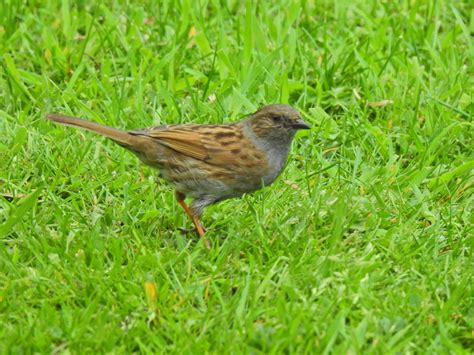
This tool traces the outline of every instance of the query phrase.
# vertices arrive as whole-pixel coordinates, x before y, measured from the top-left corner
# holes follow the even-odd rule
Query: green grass
[[[474,157],[472,43],[474,13],[468,1],[407,1],[403,2],[355,1],[283,1],[275,6],[269,2],[210,1],[153,2],[137,4],[41,1],[4,1],[0,3],[0,353],[115,352],[201,353],[205,352],[260,353],[471,353],[474,347],[473,256],[473,211]],[[166,183],[155,184],[155,172],[139,163],[135,157],[113,143],[86,132],[52,124],[44,119],[46,111],[62,112],[129,129],[179,122],[234,122],[265,103],[286,102],[298,108],[314,129],[297,137],[287,169],[274,185],[249,196],[220,203],[206,210],[203,220],[213,247],[208,252],[195,236],[182,236],[177,228],[191,226]]]

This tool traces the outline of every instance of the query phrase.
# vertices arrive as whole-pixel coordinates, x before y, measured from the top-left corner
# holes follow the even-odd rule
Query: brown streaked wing
[[[202,142],[202,135],[195,131],[184,130],[177,127],[171,127],[163,130],[151,130],[144,133],[147,136],[158,140],[162,144],[178,152],[199,160],[205,160],[209,157],[206,149]]]
[[[236,159],[228,145],[222,145],[220,141],[216,138],[215,132],[219,132],[221,127],[217,126],[212,127],[206,126],[195,126],[188,125],[184,126],[171,126],[155,129],[137,132],[138,134],[142,134],[157,140],[162,144],[178,152],[196,159],[204,161],[214,165],[227,165]],[[224,131],[229,131],[228,126],[222,126]]]

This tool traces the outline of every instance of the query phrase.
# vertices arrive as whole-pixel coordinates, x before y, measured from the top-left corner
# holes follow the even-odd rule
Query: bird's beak
[[[292,124],[292,127],[295,129],[310,129],[311,127],[305,122],[300,118]]]

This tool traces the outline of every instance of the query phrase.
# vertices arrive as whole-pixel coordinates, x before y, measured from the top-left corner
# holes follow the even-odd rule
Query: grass
[[[124,2],[18,2],[6,0],[0,4],[0,317],[0,353],[160,352],[173,353],[471,353],[474,347],[473,264],[473,110],[472,39],[474,15],[468,1],[412,1],[408,2],[344,1],[240,2],[236,1]],[[220,203],[206,210],[204,218],[213,246],[208,252],[194,236],[182,236],[176,228],[191,226],[166,183],[155,184],[155,173],[122,148],[92,134],[52,124],[43,118],[50,111],[73,114],[126,129],[181,122],[232,122],[266,103],[285,102],[297,107],[314,129],[297,137],[287,169],[274,185],[252,195]]]

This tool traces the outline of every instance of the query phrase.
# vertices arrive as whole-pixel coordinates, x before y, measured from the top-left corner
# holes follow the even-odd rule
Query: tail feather
[[[79,127],[99,134],[109,138],[124,146],[132,146],[136,138],[136,137],[124,131],[111,127],[86,120],[78,118],[55,113],[50,113],[46,115],[48,119],[61,124],[75,127]]]

